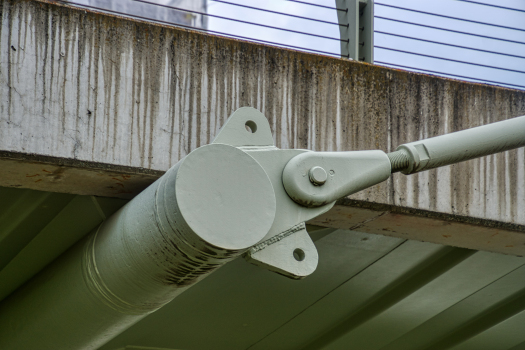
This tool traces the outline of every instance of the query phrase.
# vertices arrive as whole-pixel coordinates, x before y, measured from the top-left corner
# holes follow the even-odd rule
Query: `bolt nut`
[[[328,176],[326,172],[323,168],[318,166],[313,166],[309,171],[309,178],[312,184],[319,186],[323,185],[327,180]]]

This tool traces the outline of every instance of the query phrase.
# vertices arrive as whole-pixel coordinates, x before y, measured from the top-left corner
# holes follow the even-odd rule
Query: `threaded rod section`
[[[391,163],[391,173],[393,173],[401,171],[408,168],[409,166],[409,158],[407,154],[402,150],[398,150],[400,151],[395,151],[387,154],[388,157]]]

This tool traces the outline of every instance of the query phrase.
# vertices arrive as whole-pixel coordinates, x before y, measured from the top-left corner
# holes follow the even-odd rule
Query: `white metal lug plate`
[[[307,276],[315,270],[318,262],[318,255],[314,245],[304,226],[304,222],[309,220],[331,209],[335,202],[314,208],[308,208],[298,204],[291,199],[284,189],[282,177],[284,167],[293,158],[307,150],[281,150],[275,146],[268,121],[262,113],[255,109],[248,107],[242,107],[232,114],[212,143],[217,144],[226,144],[235,146],[248,154],[257,161],[267,174],[272,184],[276,200],[276,214],[273,224],[265,237],[244,255],[245,259],[249,262],[294,279],[299,279]]]
[[[307,276],[314,272],[318,263],[318,254],[315,246],[306,230],[304,222],[297,225],[275,236],[252,247],[245,255],[245,259],[250,262],[259,266],[264,267],[271,271],[296,279],[299,279]]]

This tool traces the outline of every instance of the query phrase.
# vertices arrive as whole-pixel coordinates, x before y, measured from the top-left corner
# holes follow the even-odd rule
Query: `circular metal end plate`
[[[198,148],[184,159],[177,173],[176,188],[177,201],[181,214],[191,229],[202,239],[213,246],[230,250],[241,250],[249,248],[261,240],[268,232],[274,220],[276,209],[276,201],[273,187],[266,173],[256,160],[244,152],[234,147],[221,144],[213,144]]]

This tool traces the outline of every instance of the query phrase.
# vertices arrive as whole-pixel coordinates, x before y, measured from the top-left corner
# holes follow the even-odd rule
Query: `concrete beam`
[[[165,172],[142,168],[100,163],[40,155],[0,151],[0,186],[6,187],[23,188],[44,191],[119,198],[131,199],[161,176]]]
[[[46,2],[2,0],[0,4],[0,139],[1,163],[0,186],[16,186],[53,191],[123,197],[132,196],[194,149],[211,141],[228,116],[238,107],[251,106],[261,110],[269,120],[277,145],[282,148],[304,148],[322,151],[381,149],[389,152],[401,144],[525,114],[525,92],[428,76],[366,64],[223,38],[185,30],[105,15]],[[484,228],[489,221],[509,225],[517,233],[525,223],[525,151],[521,149],[411,176],[395,174],[389,181],[352,196],[346,207],[359,202],[434,213],[449,217],[480,219]],[[398,214],[407,220],[405,237],[440,242],[420,220],[421,233],[415,233],[411,214]],[[349,228],[356,225],[347,212],[334,210],[330,215],[338,215],[339,219],[323,225]],[[359,228],[385,234],[390,224],[375,219]],[[466,242],[447,240],[448,244],[477,248],[477,231],[472,228],[472,241]],[[131,176],[126,185],[119,185],[120,175]],[[451,222],[442,218],[431,225],[436,231],[440,223]],[[505,250],[510,254],[523,254]]]
[[[417,209],[352,200],[342,200],[330,211],[310,221],[308,224],[339,229],[348,229],[363,232],[448,245],[471,249],[495,252],[510,255],[525,256],[525,225],[516,224],[464,216],[447,214]]]

